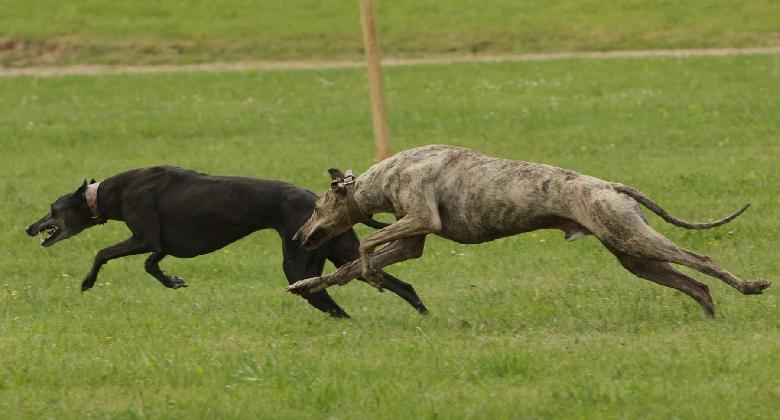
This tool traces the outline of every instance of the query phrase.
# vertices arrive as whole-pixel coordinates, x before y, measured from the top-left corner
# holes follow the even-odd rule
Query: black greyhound
[[[40,246],[47,247],[79,233],[85,229],[110,220],[124,221],[132,233],[132,238],[98,251],[91,269],[82,282],[81,291],[94,287],[99,270],[107,261],[129,255],[151,253],[145,263],[146,271],[168,288],[187,287],[181,278],[164,274],[158,264],[167,255],[183,258],[189,258],[215,251],[253,232],[264,229],[275,229],[281,237],[284,257],[283,269],[289,283],[321,275],[326,258],[338,267],[359,258],[359,240],[352,229],[331,240],[316,251],[305,250],[292,240],[293,235],[312,214],[317,197],[314,193],[285,182],[239,177],[213,176],[170,166],[158,166],[127,171],[111,177],[100,183],[83,183],[75,192],[64,195],[54,202],[49,213],[26,229],[30,236],[45,234]],[[428,312],[411,285],[381,271],[381,287],[390,290],[404,299],[421,313]],[[324,291],[303,295],[312,306],[335,317],[348,317],[347,313]],[[376,229],[387,225],[368,219],[365,224]]]

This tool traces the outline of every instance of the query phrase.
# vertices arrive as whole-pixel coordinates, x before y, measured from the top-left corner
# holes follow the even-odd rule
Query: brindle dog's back
[[[478,243],[542,228],[556,228],[574,217],[576,203],[565,198],[580,195],[586,190],[612,189],[609,183],[568,170],[548,165],[488,157],[472,150],[442,145],[432,145],[402,152],[372,168],[361,177],[366,178],[382,177],[383,192],[394,205],[397,217],[414,210],[402,207],[407,203],[419,202],[420,198],[434,200],[442,226],[438,235],[462,243]]]

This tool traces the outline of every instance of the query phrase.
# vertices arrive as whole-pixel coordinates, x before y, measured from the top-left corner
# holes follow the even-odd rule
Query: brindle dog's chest
[[[470,195],[461,195],[456,199],[438,202],[438,214],[441,221],[441,229],[438,235],[460,243],[480,243],[545,227],[550,224],[548,218],[555,215],[547,211],[545,207],[529,205],[529,201],[519,200],[505,194],[491,194],[483,191]]]

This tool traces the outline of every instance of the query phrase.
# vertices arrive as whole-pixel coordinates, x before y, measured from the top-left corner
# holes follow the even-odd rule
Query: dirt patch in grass
[[[27,40],[20,38],[11,38],[0,42],[0,64],[7,66],[32,66],[50,65],[64,62],[68,56],[72,55],[74,50],[72,46],[69,42],[57,41],[39,41]]]
[[[358,58],[338,60],[279,60],[161,64],[117,65],[93,64],[78,64],[61,66],[53,65],[36,65],[24,67],[0,68],[0,77],[27,76],[97,75],[114,74],[155,74],[185,72],[208,72],[262,70],[285,70],[355,68],[364,67],[364,62]],[[383,64],[388,67],[426,65],[444,65],[462,63],[484,63],[542,61],[576,59],[617,59],[651,57],[693,57],[780,54],[780,46],[776,47],[651,50],[606,51],[492,55],[486,54],[441,55],[418,58],[391,57],[383,59]]]

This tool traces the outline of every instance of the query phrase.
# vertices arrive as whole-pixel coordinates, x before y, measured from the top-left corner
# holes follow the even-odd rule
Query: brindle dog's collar
[[[354,197],[355,177],[351,170],[347,170],[343,179],[342,183],[345,189],[347,198],[348,214],[348,222],[352,225],[359,223],[369,218],[370,217],[362,212]]]
[[[87,185],[85,192],[85,199],[89,208],[92,218],[96,223],[101,224],[107,221],[103,218],[102,218],[98,209],[97,199],[98,189],[101,182],[97,182],[92,184]]]

